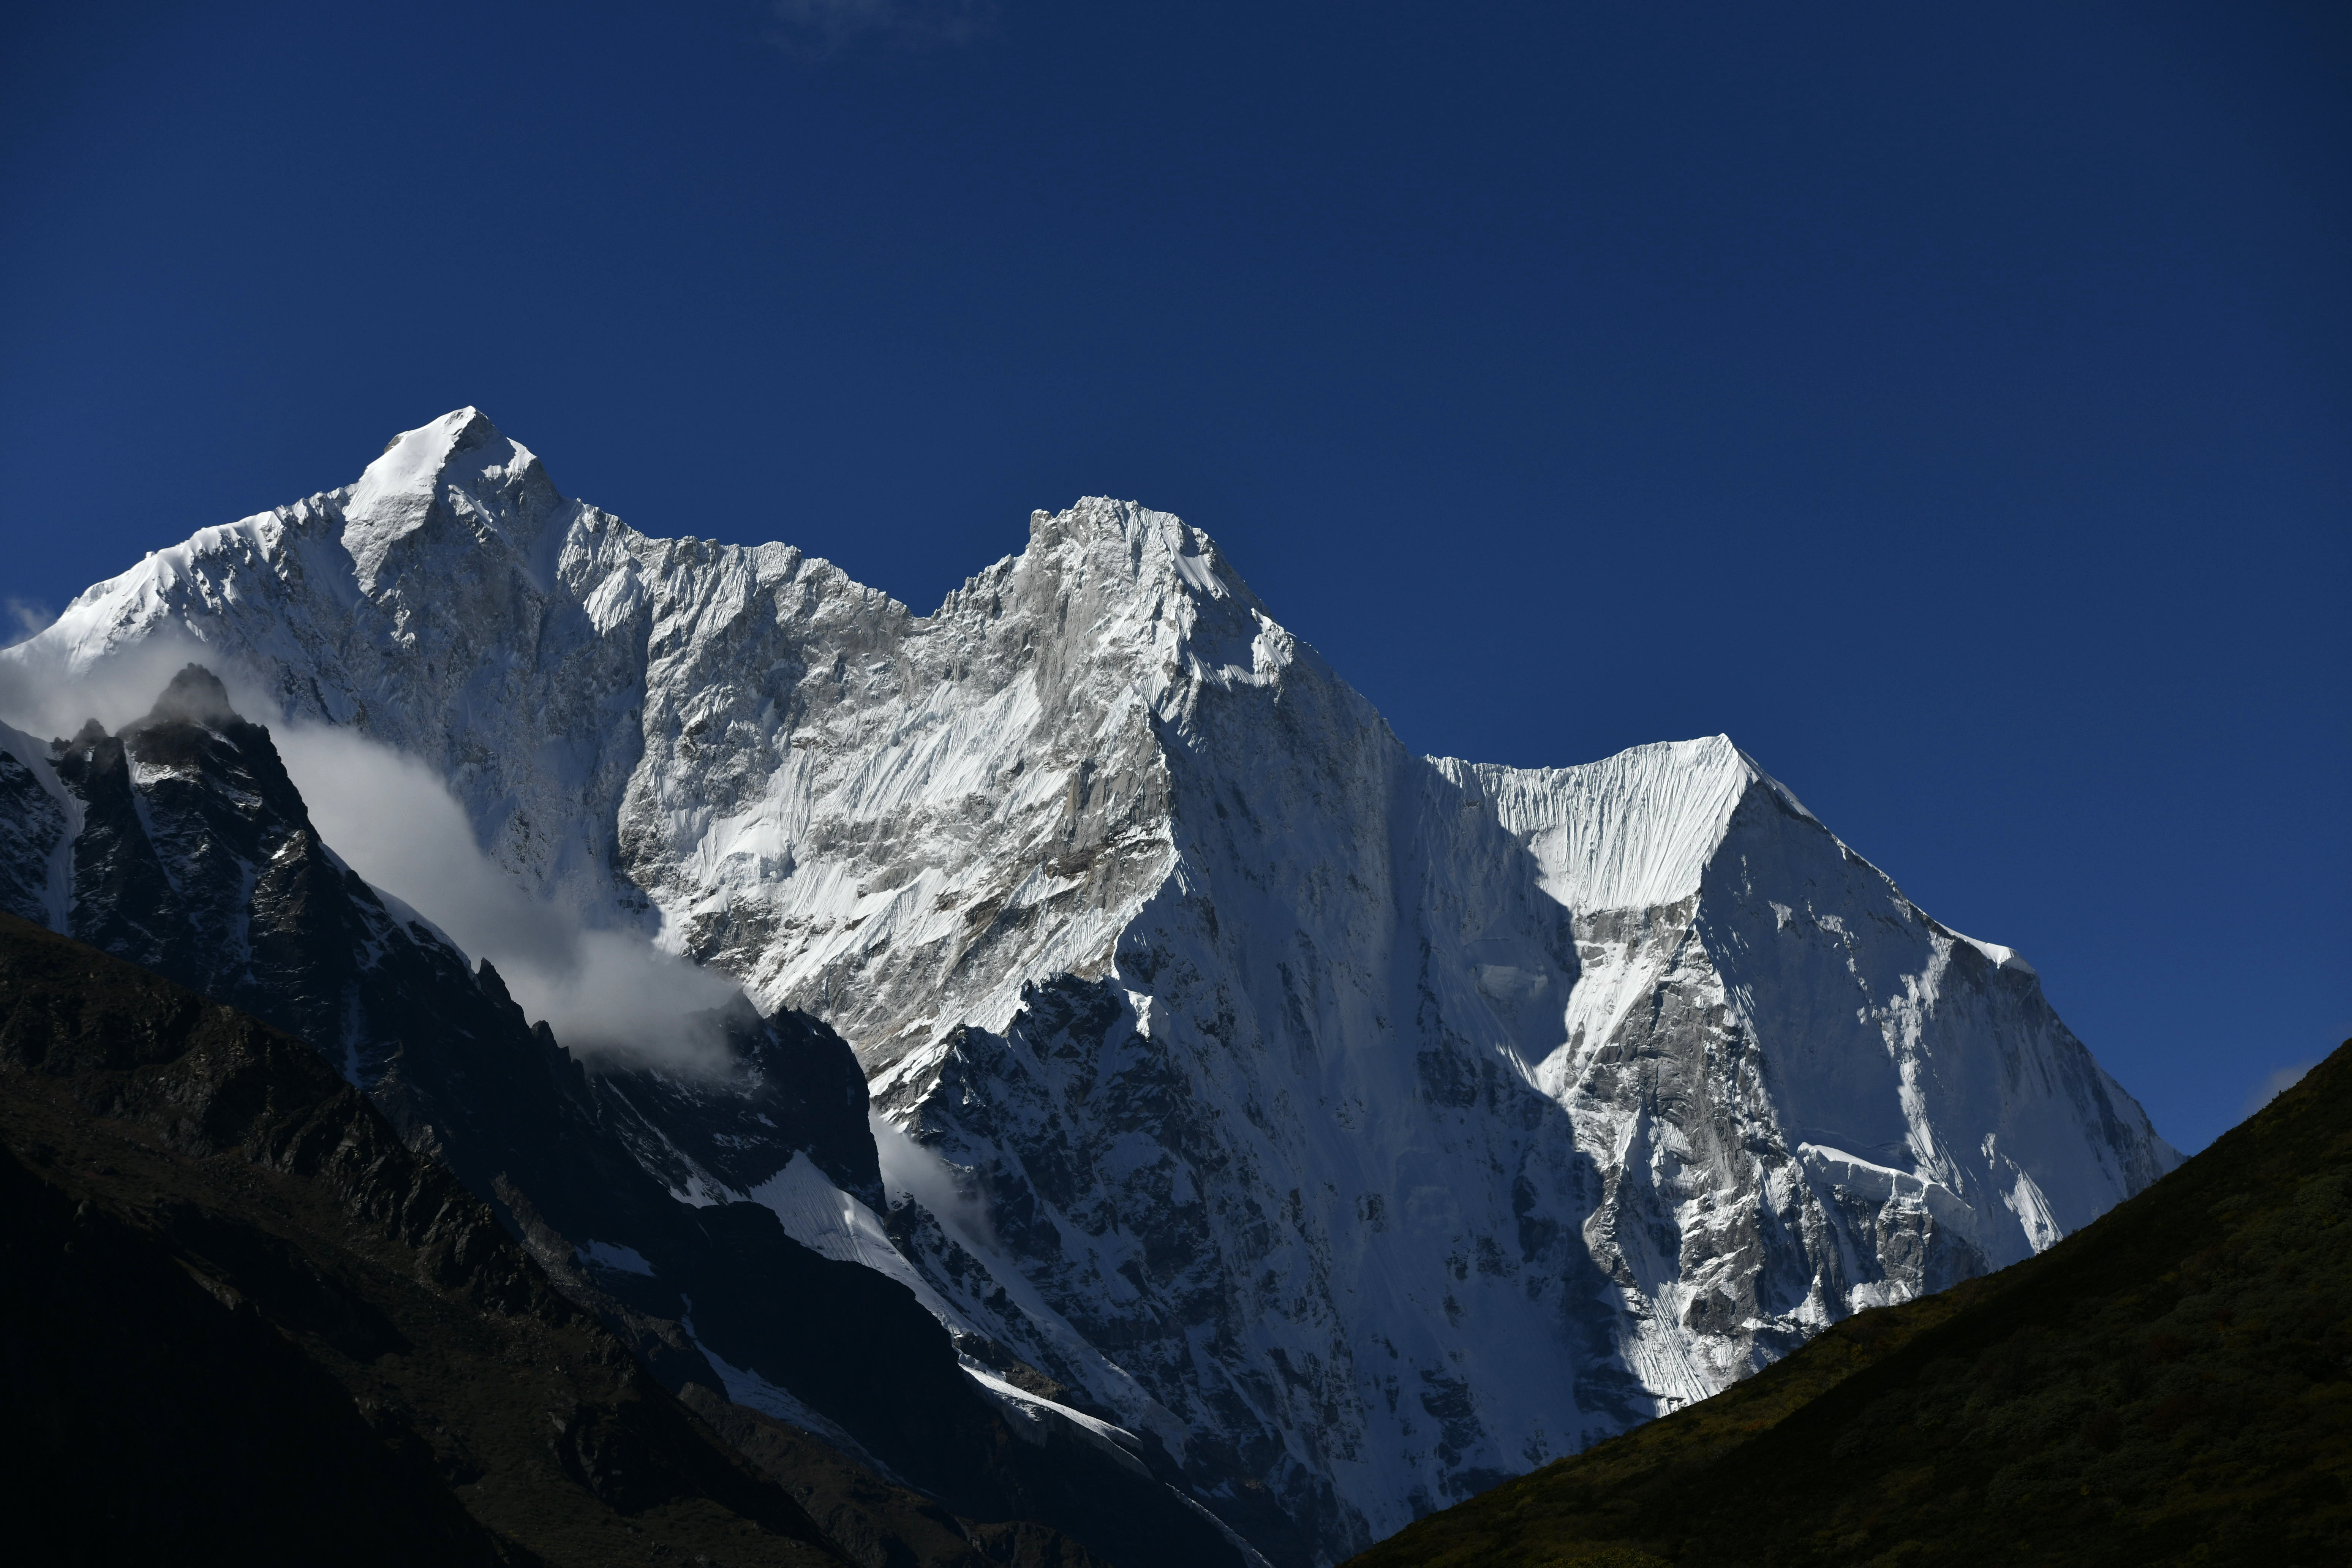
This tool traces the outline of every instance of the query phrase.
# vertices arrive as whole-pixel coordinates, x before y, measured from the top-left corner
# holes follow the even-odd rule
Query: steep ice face
[[[1544,883],[1573,909],[1581,973],[1568,1011],[1568,1039],[1535,1079],[1575,1117],[1580,1143],[1612,1171],[1613,1191],[1585,1227],[1593,1256],[1654,1303],[1643,1333],[1697,1369],[1708,1392],[1846,1311],[1908,1298],[2030,1255],[2153,1181],[2179,1159],[2049,1008],[2032,970],[2011,952],[1956,934],[1927,916],[1724,738],[1640,748],[1581,769],[1519,770],[1444,762],[1439,766],[1482,791],[1541,863]],[[1675,1238],[1671,1257],[1652,1245],[1661,1227]]]
[[[546,547],[562,542],[566,506],[531,452],[497,432],[485,416],[469,406],[395,437],[349,493],[340,542],[352,562],[354,584],[363,593],[373,594],[389,580],[406,574],[404,555],[431,559],[440,542],[436,534],[468,529],[484,543],[493,535],[542,593],[550,586]]]
[[[2032,976],[1930,921],[1725,739],[1644,748],[1587,768],[1533,773],[1414,759],[1308,650],[1296,648],[1160,717],[1175,871],[1121,932],[1110,974],[1034,987],[1002,1029],[979,1021],[877,1079],[882,1101],[978,1181],[994,1220],[994,1250],[918,1226],[908,1238],[961,1313],[1024,1359],[1091,1389],[1139,1430],[1172,1412],[1201,1475],[1252,1475],[1228,1500],[1237,1523],[1309,1558],[1742,1377],[1847,1311],[1928,1291],[2028,1254],[2161,1174],[2177,1159],[2050,1012]],[[1129,1392],[1055,1358],[1062,1325],[1115,1353]],[[1054,1318],[993,1297],[1012,1271],[1039,1291]],[[2072,1194],[2063,1218],[2040,1195],[2061,1184]]]
[[[815,592],[792,584],[778,605],[662,655],[650,673],[647,757],[619,808],[624,857],[687,951],[742,976],[764,1004],[811,1007],[837,1022],[876,1069],[969,1019],[1000,1025],[1016,1011],[1024,984],[1108,971],[1117,932],[1171,868],[1155,716],[1201,683],[1250,678],[1253,642],[1270,621],[1218,568],[1207,542],[1172,518],[1115,503],[1088,501],[1061,517],[1034,517],[1030,549],[971,580],[931,616],[918,618],[824,570]]]
[[[879,1217],[968,1358],[1164,1445],[1223,1515],[1280,1563],[1330,1562],[1438,1505],[1743,1376],[1835,1317],[2023,1257],[2149,1181],[2177,1159],[2056,1018],[2021,960],[1936,925],[1723,738],[1641,748],[1586,767],[1519,771],[1411,755],[1362,698],[1276,624],[1202,534],[1168,515],[1099,499],[1033,519],[1029,542],[922,616],[794,550],[652,539],[556,492],[530,456],[467,409],[398,439],[358,486],[204,533],[79,599],[53,628],[0,660],[77,671],[176,630],[235,662],[291,712],[357,726],[436,765],[517,879],[740,977],[764,1008],[806,1007],[856,1046],[880,1105],[986,1207],[898,1200]]]
[[[1439,770],[1489,799],[1499,817],[1536,857],[1545,890],[1562,905],[1581,912],[1662,908],[1695,896],[1733,812],[1751,786],[1774,791],[1793,811],[1809,816],[1785,788],[1763,775],[1725,736],[1640,746],[1597,763],[1565,768],[1521,769],[1434,759]]]

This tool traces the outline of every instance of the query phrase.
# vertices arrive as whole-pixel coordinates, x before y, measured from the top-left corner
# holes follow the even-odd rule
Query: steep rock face
[[[815,1012],[856,1045],[886,1114],[952,1164],[961,1193],[906,1176],[886,1217],[835,1184],[779,1177],[766,1198],[807,1246],[901,1278],[951,1330],[967,1356],[1158,1441],[1224,1516],[1280,1561],[1329,1561],[1430,1509],[1740,1377],[1837,1317],[2023,1256],[2131,1193],[2177,1159],[2050,1011],[2028,968],[1935,925],[1724,740],[1642,749],[1586,768],[1528,772],[1416,758],[1313,651],[1285,633],[1198,530],[1134,505],[1097,500],[1033,520],[1027,549],[977,575],[923,618],[794,550],[653,540],[554,491],[530,455],[467,409],[399,438],[357,486],[202,534],[79,599],[50,631],[0,660],[72,672],[174,629],[234,659],[296,714],[356,725],[438,767],[517,878],[738,976],[760,1004]]]
[[[1558,1563],[1671,1563],[1676,1568],[1835,1568],[1890,1561],[1931,1566],[2042,1562],[2086,1568],[2201,1563],[2315,1563],[2352,1561],[2352,1321],[2342,1309],[2352,1280],[2352,1041],[2160,1182],[2040,1255],[1938,1293],[1838,1323],[1772,1367],[1709,1400],[1425,1520],[1352,1562],[1349,1568],[1513,1568]]]
[[[1522,770],[1442,762],[1439,767],[1479,791],[1538,859],[1546,889],[1573,911],[1581,973],[1567,1014],[1567,1041],[1535,1074],[1540,1088],[1571,1110],[1583,1146],[1612,1173],[1610,1194],[1584,1227],[1594,1258],[1651,1306],[1633,1302],[1653,1385],[1681,1402],[1704,1396],[1846,1312],[1916,1296],[2032,1255],[2158,1177],[2179,1160],[2047,1005],[2033,970],[2011,951],[1958,935],[1927,917],[1724,738],[1637,749],[1580,769]]]
[[[39,924],[62,925],[70,901],[68,842],[79,826],[79,806],[56,777],[44,747],[22,732],[0,723],[0,910]]]
[[[724,1388],[988,1522],[1021,1528],[983,1533],[1051,1556],[1064,1524],[1121,1562],[1145,1566],[1245,1561],[1245,1554],[1131,1451],[1139,1440],[1034,1398],[1005,1396],[963,1370],[947,1332],[901,1281],[801,1245],[783,1226],[801,1211],[867,1213],[884,1201],[862,1072],[839,1037],[799,1016],[763,1017],[740,1000],[712,1021],[730,1062],[715,1078],[611,1064],[592,1074],[517,1007],[487,963],[476,973],[434,928],[372,889],[320,841],[265,728],[242,720],[208,670],[183,668],[148,715],[112,737],[92,722],[71,742],[26,751],[41,798],[77,805],[80,830],[61,845],[20,834],[23,864],[0,863],[22,883],[64,854],[70,892],[59,917],[79,936],[295,1030],[388,1113],[412,1148],[431,1153],[489,1204],[561,1289],[601,1316],[672,1388]]]

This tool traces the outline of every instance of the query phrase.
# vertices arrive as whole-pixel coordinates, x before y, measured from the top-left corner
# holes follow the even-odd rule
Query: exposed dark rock
[[[560,1295],[486,1208],[445,1171],[409,1152],[380,1114],[300,1042],[152,975],[0,914],[0,1320],[12,1542],[47,1543],[41,1561],[337,1561],[397,1563],[605,1563],[623,1541],[741,1563],[812,1564],[839,1558],[797,1503],[747,1468],[590,1317]]]

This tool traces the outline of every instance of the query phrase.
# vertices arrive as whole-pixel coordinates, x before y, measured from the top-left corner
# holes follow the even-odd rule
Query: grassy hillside
[[[1355,1560],[1349,1568],[1652,1568],[1664,1564],[1830,1565],[2259,1563],[2278,1568],[2352,1563],[2352,1042],[2285,1094],[2147,1192],[2039,1258],[1934,1297],[1849,1319],[1777,1366],[1709,1400],[1425,1519]]]

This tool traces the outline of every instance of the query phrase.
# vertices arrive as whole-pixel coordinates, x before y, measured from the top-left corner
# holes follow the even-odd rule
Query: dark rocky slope
[[[2292,1089],[2148,1190],[2038,1258],[1913,1303],[1852,1317],[1782,1363],[1717,1396],[1423,1520],[1355,1561],[1350,1568],[1650,1568],[1658,1564],[2054,1564],[2258,1563],[2281,1568],[2352,1562],[2352,1041]]]
[[[12,1545],[48,1563],[199,1561],[490,1564],[702,1562],[716,1564],[852,1563],[862,1568],[1110,1568],[1063,1531],[1029,1521],[976,1523],[696,1383],[677,1401],[591,1316],[564,1298],[484,1205],[438,1166],[406,1151],[384,1119],[299,1042],[131,966],[0,913],[0,1500]],[[1118,1507],[1112,1491],[1057,1507]]]
[[[141,970],[0,914],[0,1372],[6,1378],[4,1479],[11,1543],[45,1563],[217,1560],[583,1563],[702,1558],[732,1563],[814,1564],[843,1560],[800,1507],[737,1457],[587,1314],[562,1298],[486,1208],[446,1172],[407,1150],[378,1112],[302,1043]]]
[[[685,1157],[740,1190],[804,1152],[842,1189],[883,1203],[860,1070],[838,1037],[797,1015],[763,1018],[745,1005],[714,1019],[734,1056],[727,1080],[698,1083],[638,1069],[589,1070],[523,1015],[488,964],[475,970],[432,929],[377,895],[320,841],[265,728],[237,717],[216,679],[193,665],[174,679],[149,715],[111,738],[94,724],[50,751],[58,780],[81,808],[71,847],[71,932],[287,1030],[360,1085],[411,1148],[445,1164],[495,1213],[563,1295],[592,1310],[671,1391],[730,1385],[713,1360],[791,1394],[839,1445],[965,1519],[1070,1531],[1127,1568],[1240,1561],[1222,1530],[1160,1480],[1068,1434],[1017,1429],[962,1371],[945,1331],[896,1282],[803,1248],[760,1204],[683,1205],[666,1161]],[[0,854],[19,886],[37,889],[68,822],[39,779],[24,767],[0,781]],[[588,1262],[591,1242],[639,1259],[643,1273]]]
[[[5,1343],[6,1512],[12,1547],[49,1563],[168,1561],[184,1553],[243,1560],[479,1564],[536,1561],[474,1519],[450,1492],[429,1450],[373,1431],[346,1387],[320,1367],[215,1273],[192,1270],[158,1227],[177,1221],[268,1265],[278,1261],[256,1234],[236,1235],[193,1204],[158,1205],[131,1218],[85,1197],[75,1170],[121,1174],[119,1163],[68,1154],[43,1142],[47,1167],[37,1173],[0,1152],[0,1343]],[[272,1270],[300,1317],[365,1354],[361,1340],[392,1342],[379,1317],[299,1274]]]

